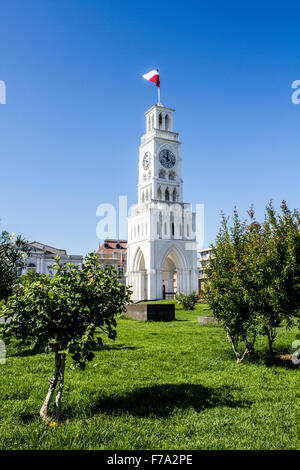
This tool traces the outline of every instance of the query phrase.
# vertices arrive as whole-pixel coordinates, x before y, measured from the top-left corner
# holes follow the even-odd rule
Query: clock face
[[[145,156],[144,154],[143,163],[143,167],[146,171],[149,168],[151,160],[151,156],[149,152],[146,152]]]
[[[163,149],[159,154],[159,160],[162,166],[163,166],[166,168],[171,168],[175,165],[176,161],[175,155],[169,150],[165,149]]]

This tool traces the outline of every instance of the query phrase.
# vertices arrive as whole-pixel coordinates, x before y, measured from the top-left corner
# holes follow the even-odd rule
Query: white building
[[[205,281],[206,277],[205,272],[205,267],[208,265],[212,255],[212,249],[210,248],[205,248],[207,249],[202,249],[198,251],[198,263],[199,283],[199,288],[203,289],[205,285]]]
[[[26,260],[26,264],[22,271],[17,274],[22,275],[30,270],[42,274],[48,274],[53,275],[54,273],[51,267],[54,262],[54,258],[57,256],[59,257],[61,262],[66,263],[68,262],[77,264],[82,265],[83,261],[83,257],[79,255],[68,255],[66,250],[56,248],[36,242],[31,242],[33,243],[29,243],[30,250],[30,254]]]
[[[166,294],[180,292],[187,294],[198,290],[197,254],[196,248],[195,227],[196,219],[190,204],[183,203],[183,182],[181,172],[180,142],[178,138],[178,133],[173,132],[173,114],[174,110],[158,104],[152,107],[145,113],[146,119],[146,134],[141,137],[141,144],[139,148],[139,167],[138,204],[133,207],[128,222],[127,273],[127,284],[133,287],[133,301],[146,299],[151,300],[164,298]]]

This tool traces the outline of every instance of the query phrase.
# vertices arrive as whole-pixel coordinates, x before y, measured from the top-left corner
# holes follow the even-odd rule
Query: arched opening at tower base
[[[177,276],[178,262],[173,252],[171,252],[166,258],[164,263],[162,276],[163,292],[163,298],[174,298],[177,292]]]
[[[162,260],[161,269],[161,282],[158,278],[162,285],[157,285],[157,290],[158,298],[164,299],[164,294],[166,299],[174,298],[177,293],[182,292],[185,294],[189,293],[191,285],[190,281],[191,271],[188,267],[188,264],[184,253],[180,247],[174,245],[167,250]]]
[[[188,294],[197,288],[196,284],[197,280],[191,267],[190,262],[183,248],[174,243],[165,250],[156,252],[156,256],[152,261],[152,268],[150,263],[150,259],[141,247],[137,248],[133,257],[131,268],[127,273],[127,283],[131,288],[133,292],[132,297],[132,302],[139,302],[145,300],[154,301],[152,300],[173,299],[177,293]]]

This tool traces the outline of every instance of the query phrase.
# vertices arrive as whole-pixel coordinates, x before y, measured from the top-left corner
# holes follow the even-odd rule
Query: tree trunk
[[[274,335],[268,330],[270,329],[266,329],[266,333],[268,340],[269,353],[272,359],[274,358],[274,354],[272,344],[273,346],[274,339]]]
[[[58,422],[60,418],[61,414],[61,402],[64,384],[64,374],[65,368],[66,354],[61,354],[59,377],[60,378],[58,392],[56,398],[56,416],[55,421]]]
[[[40,411],[40,414],[44,421],[48,422],[52,420],[48,413],[49,407],[59,379],[59,384],[58,391],[56,397],[56,413],[55,422],[59,421],[61,414],[61,402],[64,384],[64,374],[65,368],[66,354],[55,352],[55,366],[54,373],[53,377],[49,380],[50,386],[47,395]]]
[[[237,361],[237,363],[241,363],[244,359],[246,355],[247,355],[249,351],[247,347],[241,357],[240,353],[237,350],[235,346],[235,345],[234,341],[229,332],[229,330],[227,330],[227,337],[230,342],[231,342],[232,348],[236,357]]]
[[[60,370],[61,355],[57,352],[55,354],[55,365],[54,374],[52,378],[49,381],[50,386],[47,395],[43,404],[40,411],[40,415],[43,419],[43,420],[47,422],[51,420],[51,419],[48,414],[48,412],[49,406],[53,396],[57,383]]]

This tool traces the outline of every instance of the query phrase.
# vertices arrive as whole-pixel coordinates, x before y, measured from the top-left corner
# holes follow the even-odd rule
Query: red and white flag
[[[143,75],[142,75],[144,79],[154,82],[157,86],[158,87],[160,87],[159,72],[158,70],[153,70],[149,72]]]

